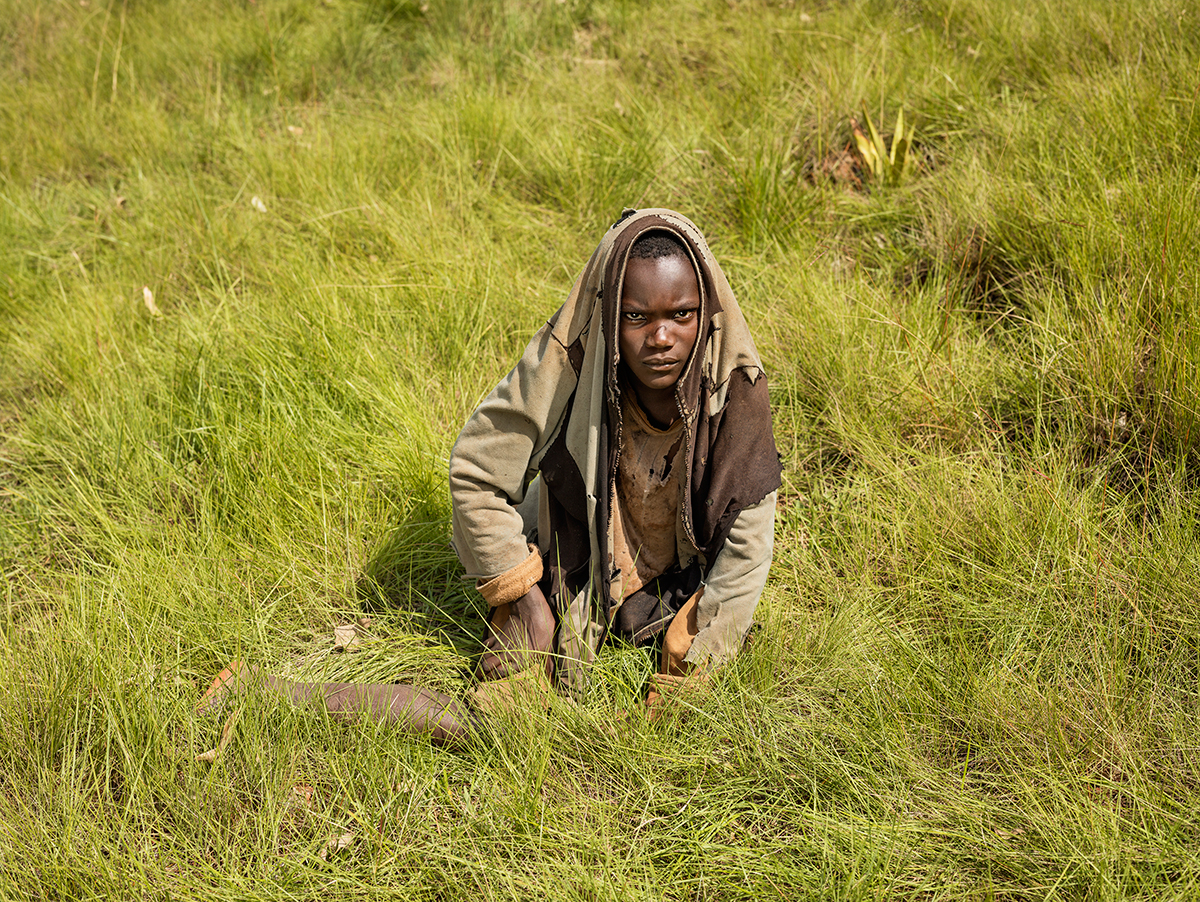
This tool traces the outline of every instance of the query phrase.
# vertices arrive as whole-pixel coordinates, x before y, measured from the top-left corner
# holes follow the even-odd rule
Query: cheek
[[[693,318],[692,322],[684,328],[680,343],[685,345],[690,353],[697,339],[699,328],[699,323],[697,319]]]
[[[638,335],[637,330],[624,325],[619,328],[618,336],[618,340],[620,355],[622,359],[628,359],[636,357],[639,346]]]

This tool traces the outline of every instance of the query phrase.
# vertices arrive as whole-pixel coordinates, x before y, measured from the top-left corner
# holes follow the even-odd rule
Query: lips
[[[664,371],[674,368],[680,361],[673,359],[644,359],[641,364],[648,369]]]

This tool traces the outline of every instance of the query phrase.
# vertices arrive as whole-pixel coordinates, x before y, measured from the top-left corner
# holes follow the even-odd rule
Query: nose
[[[660,322],[652,330],[647,340],[647,344],[656,348],[666,348],[672,346],[673,342],[670,335],[669,324],[665,322]]]

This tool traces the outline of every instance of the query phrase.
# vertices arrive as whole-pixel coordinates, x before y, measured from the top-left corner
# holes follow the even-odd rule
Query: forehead
[[[678,256],[665,256],[654,258],[632,258],[628,260],[622,287],[622,306],[657,304],[696,304],[699,300],[699,283],[690,259]]]

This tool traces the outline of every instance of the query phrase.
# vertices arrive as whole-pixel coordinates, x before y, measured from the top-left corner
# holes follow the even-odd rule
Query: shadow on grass
[[[483,603],[473,596],[468,582],[463,579],[463,569],[450,543],[450,518],[431,505],[420,505],[382,538],[357,580],[357,593],[364,610],[371,612],[402,612],[411,618],[414,629],[441,640],[467,656],[480,651],[484,619]]]

